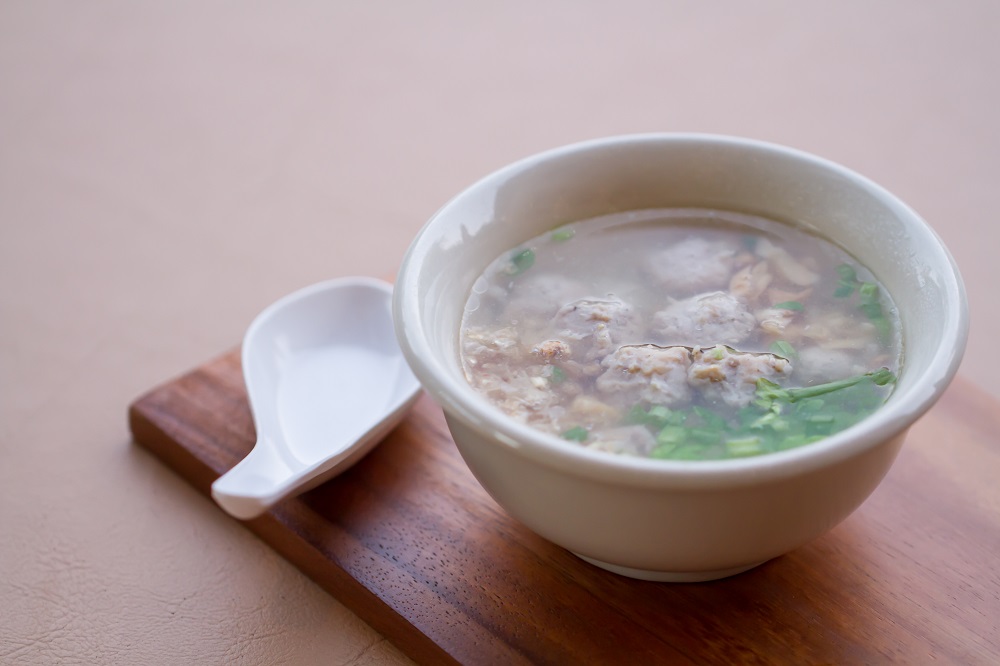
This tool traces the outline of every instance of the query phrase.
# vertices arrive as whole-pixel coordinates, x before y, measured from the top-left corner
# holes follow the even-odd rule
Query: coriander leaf
[[[865,282],[860,284],[858,289],[860,298],[862,303],[878,303],[879,288],[875,283]]]
[[[838,266],[836,269],[842,281],[850,283],[857,282],[856,270],[850,265],[845,263]]]
[[[758,401],[771,403],[778,401],[795,402],[823,395],[853,386],[867,380],[871,381],[877,385],[882,386],[895,381],[895,375],[885,367],[876,371],[828,383],[808,387],[784,388],[764,378],[758,378],[756,396]]]
[[[845,298],[850,296],[854,291],[856,287],[852,284],[843,282],[839,282],[837,288],[834,292],[834,297],[839,298]]]
[[[798,357],[798,354],[792,345],[786,341],[782,340],[776,340],[769,348],[770,352],[774,354],[790,360]]]
[[[896,376],[887,368],[884,367],[870,374],[873,383],[879,386],[884,386],[890,383],[894,383],[896,380]]]
[[[652,405],[647,411],[641,404],[637,404],[627,413],[626,421],[634,424],[647,426],[656,431],[658,431],[668,424],[676,414],[663,405]]]

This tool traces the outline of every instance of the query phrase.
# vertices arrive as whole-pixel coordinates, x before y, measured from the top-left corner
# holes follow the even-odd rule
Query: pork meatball
[[[513,327],[506,327],[494,330],[487,327],[469,327],[465,332],[463,339],[463,352],[466,358],[467,365],[474,368],[486,363],[504,362],[509,363],[516,363],[522,355],[522,351],[517,330]]]
[[[810,346],[799,349],[799,361],[797,365],[796,375],[797,379],[805,383],[813,383],[831,381],[862,373],[866,371],[864,366],[857,363],[852,355],[847,351],[839,349],[830,349],[814,346]]]
[[[595,385],[598,391],[607,394],[621,394],[625,402],[644,403],[671,406],[687,403],[691,394],[687,381],[687,373],[690,362],[690,351],[683,347],[662,347],[647,344],[624,346],[607,356],[602,363],[606,371],[596,379]]]
[[[731,279],[738,248],[736,244],[728,240],[710,239],[691,237],[671,245],[662,250],[652,253],[645,265],[645,271],[656,285],[662,288],[671,296],[678,297],[727,287]]]
[[[722,291],[703,294],[672,303],[666,308],[656,313],[653,320],[652,336],[657,342],[666,345],[708,346],[718,344],[737,345],[749,336],[757,324],[756,319],[741,300]]]
[[[557,313],[551,323],[556,339],[569,341],[574,358],[590,361],[601,359],[623,344],[634,342],[641,331],[637,315],[630,305],[618,299],[601,300],[581,299],[563,306]]]
[[[734,407],[742,407],[751,403],[755,396],[757,379],[765,378],[778,383],[785,377],[791,374],[793,368],[789,360],[767,353],[747,353],[737,352],[722,345],[718,345],[711,348],[697,349],[692,352],[692,361],[687,373],[688,382],[708,399],[717,400]]]
[[[561,305],[581,294],[584,286],[578,281],[558,274],[548,273],[534,273],[519,277],[514,284],[507,300],[505,315],[508,319],[534,318],[539,317],[546,319],[551,318]]]
[[[546,374],[547,366],[530,366],[526,368],[519,368],[497,363],[487,363],[482,366],[476,374],[469,376],[470,383],[503,411],[517,420],[552,432],[552,421],[558,419],[565,410],[560,404],[562,396],[550,388],[550,383]]]

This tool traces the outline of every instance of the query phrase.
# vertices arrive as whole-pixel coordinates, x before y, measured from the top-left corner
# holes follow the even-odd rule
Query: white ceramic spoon
[[[420,386],[402,356],[393,331],[391,309],[391,284],[371,278],[343,278],[312,285],[282,298],[261,312],[247,329],[242,346],[242,367],[257,435],[257,442],[248,456],[212,484],[212,497],[227,512],[240,520],[257,517],[284,497],[313,487],[347,469],[371,450],[400,421],[417,396]]]

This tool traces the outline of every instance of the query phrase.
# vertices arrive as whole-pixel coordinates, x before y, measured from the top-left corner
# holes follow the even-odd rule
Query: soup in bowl
[[[843,520],[867,498],[891,467],[909,426],[937,400],[957,370],[969,327],[962,281],[950,255],[929,226],[892,194],[840,165],[784,147],[737,138],[685,133],[613,137],[559,148],[519,161],[473,184],[438,211],[415,238],[398,272],[393,315],[404,355],[431,396],[442,406],[457,447],[475,477],[505,510],[535,532],[596,565],[628,576],[663,581],[707,580],[738,573],[810,541]]]

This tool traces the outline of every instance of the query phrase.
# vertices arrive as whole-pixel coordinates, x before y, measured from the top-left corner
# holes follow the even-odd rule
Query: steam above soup
[[[469,383],[512,418],[587,447],[619,454],[686,460],[740,457],[787,449],[813,442],[856,423],[882,405],[891,390],[903,354],[898,321],[892,302],[870,273],[837,246],[802,229],[755,216],[712,210],[668,209],[620,213],[572,223],[538,237],[494,260],[475,284],[466,306],[461,333],[462,362]]]

